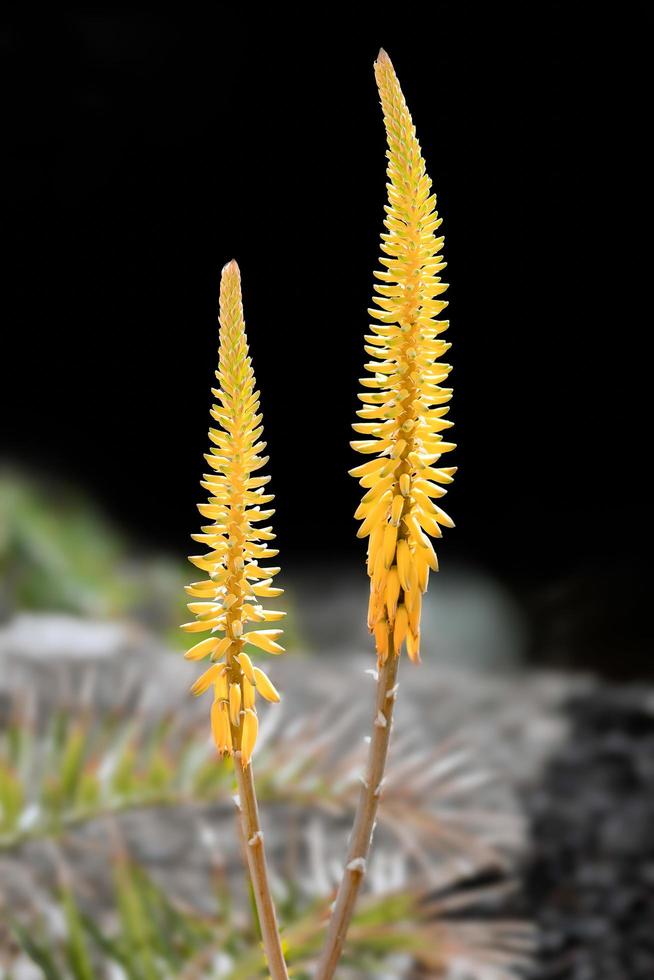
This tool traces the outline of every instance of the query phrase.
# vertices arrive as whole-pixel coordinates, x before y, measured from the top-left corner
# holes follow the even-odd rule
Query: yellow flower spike
[[[435,210],[436,203],[409,111],[388,54],[381,50],[374,67],[382,105],[387,138],[387,205],[379,271],[375,271],[375,308],[369,311],[374,322],[365,338],[368,377],[363,379],[354,431],[365,437],[350,444],[368,459],[351,471],[365,492],[354,518],[363,521],[357,537],[368,537],[367,569],[371,584],[367,624],[374,635],[378,661],[374,718],[366,769],[340,883],[314,980],[334,980],[365,869],[384,776],[398,686],[399,655],[404,644],[410,659],[419,663],[421,601],[431,570],[439,568],[429,535],[440,537],[440,527],[452,522],[431,500],[442,496],[455,470],[441,467],[442,457],[456,447],[443,437],[451,425],[447,417],[452,388],[442,386],[452,369],[442,361],[449,347],[441,338],[449,323],[436,318],[447,305],[441,296],[448,287],[441,280],[443,238],[435,236],[441,222]]]
[[[240,820],[259,926],[271,977],[275,980],[287,980],[288,976],[267,874],[263,837],[258,812],[251,760],[257,736],[258,722],[254,707],[255,690],[247,674],[255,675],[249,658],[240,658],[246,641],[276,654],[283,650],[275,641],[281,630],[246,633],[248,623],[265,621],[264,611],[254,597],[278,596],[283,591],[270,585],[278,567],[265,567],[265,562],[278,553],[266,544],[274,537],[270,527],[259,528],[275,511],[261,509],[274,498],[263,490],[269,479],[260,472],[267,462],[259,399],[246,336],[238,265],[233,260],[223,268],[220,281],[219,354],[211,415],[216,425],[209,429],[210,450],[205,456],[209,469],[201,481],[209,500],[198,507],[202,517],[209,522],[194,539],[208,551],[189,560],[204,573],[207,581],[191,584],[186,593],[211,604],[189,604],[198,621],[186,627],[190,631],[211,629],[217,635],[209,648],[198,645],[191,652],[192,659],[207,651],[215,658],[220,650],[225,659],[224,668],[214,682],[215,697],[211,712],[212,737],[220,755],[234,755]]]
[[[258,721],[256,713],[253,709],[247,709],[244,713],[242,730],[241,749],[241,764],[245,769],[249,764],[256,741],[258,733]]]
[[[373,592],[382,592],[381,601],[371,598],[369,626],[377,637],[376,623],[387,619],[393,636],[396,616],[406,614],[403,596],[412,588],[426,590],[429,570],[439,568],[429,537],[441,537],[441,526],[452,526],[452,520],[430,499],[445,494],[443,485],[451,482],[455,469],[438,466],[442,456],[456,447],[441,435],[452,425],[446,417],[452,390],[441,386],[452,368],[440,360],[451,346],[440,338],[449,322],[437,319],[448,303],[441,297],[448,285],[441,281],[443,237],[436,237],[441,222],[415,129],[390,59],[381,51],[374,68],[382,105],[388,145],[388,201],[382,245],[381,268],[375,272],[375,307],[369,311],[373,320],[365,344],[369,376],[361,380],[364,390],[359,399],[365,404],[353,429],[367,438],[351,442],[355,450],[375,457],[350,471],[366,490],[355,516],[363,521],[357,536],[369,537],[368,566]],[[406,604],[412,609],[421,608],[414,600]],[[383,549],[383,568],[377,554]],[[419,622],[413,625],[413,636],[418,632]],[[404,626],[396,635],[407,634]]]
[[[196,619],[182,627],[188,633],[212,632],[212,636],[197,643],[184,655],[190,660],[225,658],[225,663],[211,667],[194,682],[192,692],[198,695],[214,685],[215,699],[210,716],[214,741],[220,753],[232,753],[246,742],[240,758],[244,768],[249,762],[257,735],[251,736],[255,722],[249,720],[247,737],[241,722],[243,711],[252,713],[255,697],[255,667],[241,648],[247,642],[272,655],[284,652],[276,641],[282,630],[244,630],[249,623],[265,623],[282,618],[283,612],[261,608],[260,598],[279,596],[283,589],[270,587],[279,567],[265,567],[265,561],[278,553],[266,543],[275,537],[270,526],[258,527],[275,512],[261,509],[274,499],[267,489],[269,477],[259,472],[266,463],[260,403],[245,332],[239,267],[233,260],[222,269],[220,288],[219,346],[217,386],[211,390],[216,400],[210,412],[214,423],[209,431],[210,452],[204,456],[210,467],[201,484],[209,494],[208,501],[197,506],[206,523],[192,539],[207,548],[206,554],[190,556],[190,562],[206,574],[206,578],[185,588],[194,601],[187,606]],[[272,701],[280,698],[270,681],[260,693]]]
[[[257,692],[265,699],[271,702],[279,702],[281,699],[278,691],[264,672],[259,667],[254,667],[254,675]]]

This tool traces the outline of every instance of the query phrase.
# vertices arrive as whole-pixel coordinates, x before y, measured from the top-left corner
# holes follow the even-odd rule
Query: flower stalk
[[[340,883],[316,975],[317,980],[328,980],[335,974],[365,870],[388,752],[400,654],[404,646],[411,661],[420,662],[422,596],[427,588],[430,571],[438,571],[438,562],[430,537],[442,537],[442,529],[454,523],[435,501],[443,497],[456,469],[441,466],[441,457],[456,447],[442,437],[452,424],[446,417],[452,390],[442,386],[452,368],[439,359],[451,346],[440,338],[449,322],[436,319],[448,303],[440,298],[448,286],[441,281],[443,238],[434,235],[441,223],[413,123],[390,58],[382,49],[374,65],[388,143],[386,233],[382,235],[382,269],[375,272],[375,308],[368,310],[373,319],[364,349],[371,359],[365,366],[370,375],[362,379],[361,407],[354,430],[366,438],[351,443],[353,448],[371,459],[351,471],[366,491],[354,516],[362,521],[357,536],[368,537],[368,573],[371,581],[368,626],[376,641],[378,672],[374,719],[366,774],[362,785],[344,873]]]
[[[238,759],[235,766],[238,790],[238,804],[250,878],[252,884],[263,945],[272,980],[282,980],[288,976],[277,923],[276,914],[269,884],[263,836],[259,819],[252,764],[245,767],[238,765]]]
[[[376,690],[372,731],[365,776],[362,782],[343,875],[330,919],[324,947],[315,976],[317,980],[325,980],[334,976],[342,951],[366,870],[366,864],[374,830],[392,729],[393,710],[397,691],[397,674],[400,659],[392,653],[380,667]]]
[[[283,980],[287,975],[269,884],[251,763],[258,732],[257,695],[276,703],[281,697],[267,675],[252,662],[245,646],[274,655],[285,652],[277,642],[281,629],[260,629],[258,624],[279,621],[285,613],[264,608],[259,599],[280,595],[282,590],[271,585],[279,567],[263,567],[261,563],[279,553],[268,545],[275,537],[270,526],[258,527],[275,512],[265,507],[274,497],[264,491],[270,477],[259,475],[268,460],[263,451],[260,403],[246,337],[242,303],[240,272],[235,260],[222,269],[220,292],[220,318],[218,388],[211,389],[216,400],[210,413],[221,428],[210,428],[211,451],[205,457],[212,472],[204,475],[203,488],[209,492],[208,503],[197,506],[201,514],[211,522],[192,538],[210,549],[207,553],[188,559],[207,576],[185,588],[194,601],[187,605],[196,618],[181,628],[190,633],[210,633],[187,651],[185,657],[191,661],[210,660],[210,665],[190,688],[196,696],[212,690],[211,731],[218,754],[234,757],[243,834],[265,952],[273,980]]]

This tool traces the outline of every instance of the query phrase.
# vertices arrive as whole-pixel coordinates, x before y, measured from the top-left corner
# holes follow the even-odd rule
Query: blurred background
[[[644,352],[651,200],[647,130],[651,85],[645,46],[652,18],[643,4],[611,17],[549,2],[519,11],[440,2],[401,10],[382,3],[356,24],[353,9],[251,9],[217,4],[211,15],[103,7],[4,18],[1,31],[6,175],[0,190],[6,248],[0,482],[0,856],[9,872],[0,907],[20,909],[0,937],[5,976],[260,976],[251,927],[189,897],[214,890],[235,845],[216,840],[215,794],[229,789],[229,775],[206,778],[206,758],[178,785],[181,754],[205,737],[205,705],[187,705],[192,669],[179,659],[190,532],[196,532],[217,340],[219,269],[233,256],[241,266],[248,333],[262,399],[287,613],[287,656],[275,676],[287,692],[284,719],[305,725],[312,698],[340,707],[370,662],[363,544],[355,538],[358,485],[346,472],[356,463],[349,442],[383,212],[385,140],[371,65],[381,44],[389,51],[403,85],[444,217],[450,305],[457,477],[447,500],[457,526],[439,545],[441,568],[426,597],[424,668],[407,674],[406,739],[425,731],[445,758],[458,738],[494,787],[467,842],[435,844],[429,901],[468,887],[470,923],[400,940],[394,961],[375,943],[398,909],[387,901],[423,901],[426,884],[410,847],[399,870],[380,869],[377,931],[347,968],[356,976],[449,976],[504,976],[521,966],[527,926],[534,927],[533,951],[556,977],[651,976],[651,943],[629,931],[644,909],[647,794],[652,782],[652,593],[647,456],[642,449],[650,366]],[[323,787],[270,777],[271,806],[298,819],[297,860],[306,881],[287,899],[289,929],[305,935],[309,963],[332,886],[350,801],[323,757]],[[605,837],[577,861],[569,891],[584,927],[571,937],[555,893],[574,843],[606,819]],[[198,873],[174,897],[162,868],[181,882],[171,851],[188,854],[179,807],[193,809]],[[151,925],[157,901],[161,922],[176,922],[184,941],[148,960],[153,935],[127,928],[142,905]],[[520,938],[471,940],[481,879],[500,929],[516,922]],[[472,807],[423,799],[417,788],[414,814],[431,807],[459,827]],[[129,869],[109,887],[98,854],[106,847]],[[590,801],[561,814],[560,803],[584,773]],[[629,936],[629,964],[617,938],[596,963],[589,951],[598,936]],[[278,773],[286,745],[272,733],[262,769]],[[617,800],[630,795],[630,833],[612,830]],[[151,820],[167,820],[159,854],[147,854]],[[397,787],[408,785],[403,760],[418,765],[420,742],[398,760]],[[367,719],[370,684],[356,701],[359,744]],[[619,911],[597,911],[608,891],[624,896]],[[406,954],[418,941],[440,951],[433,959]],[[543,855],[533,844],[543,823],[552,847]],[[116,814],[134,809],[145,822],[135,829]],[[216,951],[205,949],[219,922],[226,931]],[[509,950],[494,974],[491,960],[503,942]],[[444,928],[443,906],[424,928]],[[133,754],[121,756],[114,724]],[[206,879],[206,846],[218,863]],[[462,786],[477,786],[462,760]],[[28,942],[38,920],[39,949]]]

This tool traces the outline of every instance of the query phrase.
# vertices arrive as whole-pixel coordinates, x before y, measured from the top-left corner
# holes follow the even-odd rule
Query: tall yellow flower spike
[[[211,452],[205,456],[211,470],[200,485],[209,492],[208,503],[197,505],[201,514],[211,522],[192,538],[210,549],[206,554],[188,559],[208,577],[185,588],[195,600],[187,606],[197,619],[181,627],[189,633],[211,632],[187,651],[185,658],[193,660],[211,659],[212,664],[196,681],[191,690],[195,695],[213,689],[211,725],[215,746],[222,755],[239,753],[243,769],[249,764],[257,737],[256,693],[270,701],[281,700],[272,682],[260,668],[254,667],[244,648],[248,645],[275,655],[284,651],[277,641],[282,629],[245,629],[249,625],[281,620],[285,613],[264,609],[258,600],[280,595],[284,590],[272,587],[272,579],[279,571],[278,567],[263,568],[259,563],[279,553],[266,544],[275,537],[270,527],[257,527],[275,512],[265,508],[274,498],[263,490],[270,478],[259,474],[269,459],[264,453],[259,399],[245,332],[239,267],[233,260],[221,270],[218,387],[211,390],[216,399],[210,413],[221,428],[210,428]]]
[[[436,504],[456,470],[440,466],[440,457],[456,447],[441,435],[452,424],[445,419],[452,390],[441,386],[451,369],[439,360],[450,346],[439,338],[449,324],[435,319],[447,304],[440,297],[447,287],[441,280],[443,239],[434,236],[440,222],[412,121],[389,57],[382,49],[374,66],[381,99],[388,142],[386,234],[382,235],[382,270],[376,273],[376,308],[369,311],[376,321],[366,339],[370,376],[360,380],[366,390],[358,396],[364,404],[354,429],[367,438],[351,443],[356,450],[374,457],[352,471],[366,491],[355,516],[363,520],[358,536],[369,536],[368,567],[371,583],[369,626],[375,637],[379,668],[376,681],[374,720],[366,765],[344,867],[314,980],[331,980],[335,976],[365,872],[383,784],[398,685],[399,655],[404,644],[411,660],[419,660],[421,603],[430,571],[439,567],[428,535],[441,537],[441,526],[452,526],[451,520]]]
[[[441,537],[441,526],[453,527],[453,522],[434,501],[443,496],[457,468],[440,466],[441,457],[456,447],[442,435],[453,424],[445,418],[453,389],[441,386],[452,368],[439,360],[451,346],[440,338],[449,324],[436,318],[448,304],[440,298],[448,284],[441,282],[443,238],[434,235],[441,223],[412,120],[390,58],[382,49],[374,66],[382,105],[388,144],[386,234],[382,234],[382,270],[375,272],[376,309],[368,310],[375,320],[364,349],[373,359],[365,365],[371,376],[360,379],[365,391],[358,396],[365,406],[356,414],[363,420],[352,427],[367,438],[350,444],[356,451],[376,457],[350,471],[367,490],[354,517],[363,520],[357,536],[368,537],[368,572],[372,580],[368,624],[375,637],[379,662],[384,664],[392,648],[398,656],[404,643],[411,660],[419,660],[421,604],[431,570],[438,570],[437,558],[428,536]]]

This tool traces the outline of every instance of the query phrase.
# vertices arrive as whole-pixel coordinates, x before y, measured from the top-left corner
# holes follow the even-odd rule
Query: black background
[[[652,519],[649,436],[651,208],[649,18],[637,4],[609,17],[596,6],[547,3],[515,6],[436,3],[324,9],[215,5],[213,15],[99,8],[14,19],[2,28],[6,153],[11,168],[1,187],[9,252],[3,298],[6,340],[13,343],[3,380],[4,456],[41,472],[63,474],[89,490],[144,543],[185,554],[189,532],[195,529],[216,343],[215,318],[220,267],[233,255],[241,266],[250,343],[263,400],[281,547],[292,562],[331,560],[361,552],[352,517],[359,489],[345,471],[356,462],[348,446],[384,201],[384,134],[371,65],[381,44],[388,50],[405,90],[444,218],[448,267],[458,479],[448,502],[457,524],[440,549],[444,561],[470,561],[495,575],[542,610],[562,595],[586,616],[580,646],[603,639],[640,658],[645,650],[651,580],[645,537]]]

